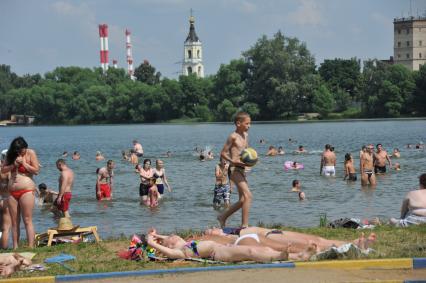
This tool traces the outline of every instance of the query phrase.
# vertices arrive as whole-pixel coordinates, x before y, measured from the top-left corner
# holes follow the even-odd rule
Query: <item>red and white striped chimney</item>
[[[104,72],[108,70],[109,65],[108,61],[108,25],[104,24],[100,24],[102,25],[99,25],[99,33],[101,46],[100,55],[101,68],[102,68]]]
[[[132,48],[130,36],[131,33],[130,32],[127,28],[125,31],[126,39],[126,46],[127,56],[128,70],[128,74],[130,77],[130,78],[134,80],[136,78],[132,75],[134,75],[133,63],[132,52]]]

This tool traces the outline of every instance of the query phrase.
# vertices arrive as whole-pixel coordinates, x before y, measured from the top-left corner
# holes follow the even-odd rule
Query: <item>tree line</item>
[[[44,124],[134,123],[168,121],[176,119],[199,121],[230,121],[232,116],[238,111],[246,111],[256,120],[272,120],[293,119],[301,113],[316,112],[321,113],[321,118],[394,117],[422,116],[426,114],[426,68],[424,64],[419,71],[410,71],[401,65],[392,65],[376,60],[368,60],[361,66],[361,62],[355,58],[326,60],[317,68],[313,56],[304,43],[295,38],[286,37],[278,31],[271,39],[264,35],[249,49],[243,52],[241,57],[221,66],[216,74],[203,78],[198,78],[194,75],[181,76],[177,79],[163,78],[149,62],[145,61],[135,69],[136,82],[131,80],[124,69],[111,68],[104,74],[100,68],[59,67],[43,75],[38,74],[19,76],[11,71],[10,66],[0,64],[0,119],[8,119],[11,114],[35,115],[37,123]]]

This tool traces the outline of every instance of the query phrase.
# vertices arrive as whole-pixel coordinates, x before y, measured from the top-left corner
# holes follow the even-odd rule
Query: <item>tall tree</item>
[[[248,102],[254,103],[259,107],[260,113],[259,118],[265,120],[285,118],[289,115],[298,111],[298,107],[306,94],[301,92],[302,86],[302,82],[306,76],[312,75],[315,71],[314,59],[306,47],[305,43],[300,43],[298,39],[285,37],[281,32],[277,32],[271,40],[264,36],[259,39],[253,47],[242,54],[248,66],[248,76],[247,80],[248,96]]]
[[[156,71],[155,67],[154,67],[150,64],[148,60],[144,60],[144,62],[138,66],[135,70],[134,74],[137,80],[141,82],[143,82],[150,85],[158,84],[160,81],[161,73],[157,72]]]

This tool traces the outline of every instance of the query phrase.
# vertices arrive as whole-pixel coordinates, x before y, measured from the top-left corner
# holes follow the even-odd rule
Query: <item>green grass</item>
[[[45,264],[49,269],[44,272],[37,272],[29,273],[20,271],[12,276],[15,277],[42,276],[51,276],[68,274],[94,273],[118,271],[126,271],[146,269],[155,269],[183,267],[206,266],[202,263],[186,262],[140,262],[124,260],[120,258],[116,255],[117,251],[126,250],[130,241],[126,236],[121,238],[105,240],[98,244],[94,243],[64,244],[48,247],[41,247],[33,249],[20,248],[17,252],[29,251],[37,254],[33,259],[33,263],[39,263],[43,264],[44,259],[59,255],[61,252],[73,255],[78,259],[65,263],[77,271],[73,273],[58,264]],[[401,258],[422,257],[426,257],[426,225],[404,228],[396,228],[386,225],[382,225],[373,230],[363,230],[366,236],[373,231],[377,236],[377,242],[371,246],[377,252],[368,256],[370,258]],[[358,238],[362,234],[360,230],[349,229],[309,228],[300,228],[284,227],[279,224],[266,225],[266,227],[295,231],[317,235],[328,239],[351,240]],[[200,232],[195,230],[180,231],[178,234],[184,237]],[[264,226],[261,222],[258,226]]]

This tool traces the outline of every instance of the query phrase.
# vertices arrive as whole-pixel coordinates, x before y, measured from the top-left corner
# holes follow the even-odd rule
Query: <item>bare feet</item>
[[[218,215],[217,218],[217,219],[219,222],[221,228],[224,228],[226,225],[226,221],[227,220],[223,219],[222,215]]]
[[[368,248],[370,244],[374,243],[376,241],[377,237],[375,233],[371,233],[368,237],[369,238],[365,238],[365,234],[363,233],[362,233],[360,238],[356,239],[353,243],[361,249],[363,249],[363,250]]]
[[[320,250],[317,244],[312,241],[309,241],[309,245],[308,246],[304,251],[296,253],[290,254],[289,258],[293,260],[298,260],[307,261],[314,255],[320,252]]]
[[[11,265],[0,265],[0,275],[4,277],[8,277],[16,271],[15,269],[16,265],[9,264]]]

